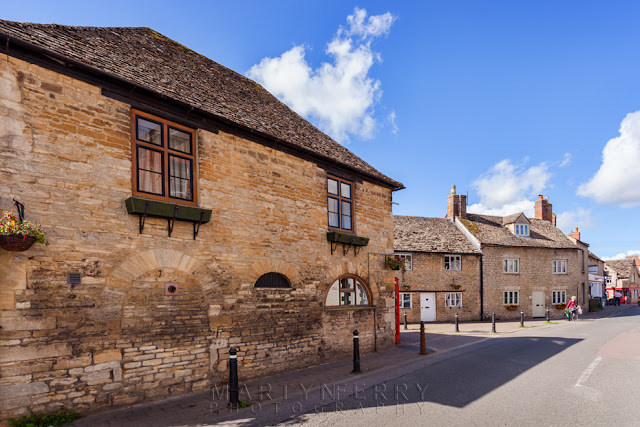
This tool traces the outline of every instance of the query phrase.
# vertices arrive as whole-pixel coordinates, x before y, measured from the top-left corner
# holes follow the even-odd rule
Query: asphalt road
[[[501,426],[558,426],[563,425],[640,426],[640,412],[636,403],[640,397],[640,307],[634,307],[609,318],[571,322],[547,328],[536,328],[482,342],[453,353],[438,362],[363,390],[347,390],[339,401],[323,406],[316,405],[311,411],[289,418],[285,424],[317,426],[333,425],[366,426],[386,425],[391,426],[415,425],[444,426]]]

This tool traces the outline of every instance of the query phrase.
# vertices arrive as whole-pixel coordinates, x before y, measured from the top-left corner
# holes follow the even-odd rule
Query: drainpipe
[[[480,320],[482,321],[484,318],[484,298],[483,279],[483,257],[481,253],[480,258],[479,267],[480,279]]]

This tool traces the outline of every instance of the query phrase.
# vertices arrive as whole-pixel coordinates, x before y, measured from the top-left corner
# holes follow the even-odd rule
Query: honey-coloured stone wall
[[[391,190],[335,168],[330,171],[354,179],[354,223],[357,234],[371,240],[357,255],[339,248],[333,253],[327,240],[326,171],[319,165],[231,133],[197,130],[196,182],[200,207],[213,210],[211,222],[202,225],[195,241],[191,223],[177,221],[169,238],[166,219],[148,218],[141,234],[137,215],[128,215],[123,201],[132,195],[130,120],[131,105],[103,96],[100,88],[13,57],[0,55],[0,210],[13,210],[13,198],[26,205],[26,218],[42,225],[48,232],[49,246],[36,245],[24,253],[0,253],[0,280],[0,411],[5,418],[21,415],[29,404],[36,413],[62,405],[83,411],[136,403],[199,390],[226,379],[229,347],[237,346],[241,381],[350,355],[354,328],[360,331],[363,352],[392,347],[394,325],[393,274],[384,268],[384,255],[393,252],[393,222],[391,210]],[[325,309],[323,296],[332,282],[342,274],[354,274],[370,287],[373,307],[363,309]],[[255,289],[256,279],[269,271],[284,274],[292,284],[289,289]],[[178,282],[178,295],[165,296],[164,285]],[[81,284],[69,284],[67,276],[71,272],[82,273]]]

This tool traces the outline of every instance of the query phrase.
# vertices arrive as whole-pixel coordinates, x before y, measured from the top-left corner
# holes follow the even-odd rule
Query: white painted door
[[[532,292],[532,317],[546,317],[545,299],[544,292]]]
[[[436,320],[436,300],[435,293],[431,292],[432,293],[420,293],[421,321],[427,322]]]

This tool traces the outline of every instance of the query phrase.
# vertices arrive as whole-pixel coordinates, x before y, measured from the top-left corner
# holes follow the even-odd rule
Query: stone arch
[[[346,275],[352,275],[356,276],[366,284],[371,293],[372,300],[375,301],[380,297],[379,289],[374,280],[369,280],[369,272],[366,264],[351,262],[353,261],[346,261],[339,264],[336,264],[327,270],[324,282],[320,287],[325,293],[333,282],[339,277]]]
[[[107,323],[108,332],[110,337],[119,337],[122,332],[122,325],[123,305],[128,292],[131,287],[136,280],[150,271],[168,269],[179,271],[188,275],[193,275],[192,279],[196,282],[205,294],[212,290],[216,285],[214,268],[206,265],[195,258],[182,252],[172,249],[158,248],[144,251],[128,258],[116,267],[108,277],[100,299],[95,309],[89,310],[86,314],[88,319],[99,320]]]
[[[287,277],[291,284],[292,288],[295,288],[298,283],[302,280],[301,276],[295,267],[286,261],[279,259],[266,259],[257,262],[250,267],[248,273],[248,279],[252,285],[263,275],[272,272],[279,273]]]

